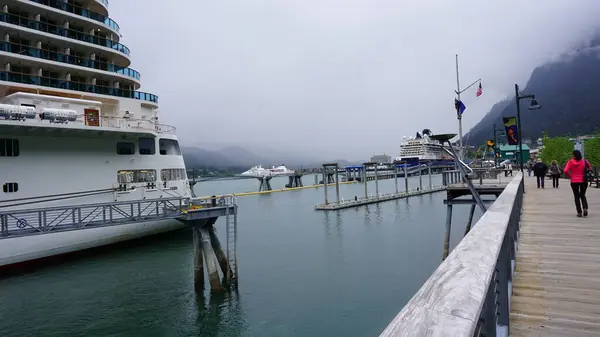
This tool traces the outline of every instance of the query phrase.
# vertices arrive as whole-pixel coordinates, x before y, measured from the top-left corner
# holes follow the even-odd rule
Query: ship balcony
[[[50,34],[84,42],[111,49],[129,57],[130,51],[128,47],[116,41],[101,36],[97,36],[81,32],[81,31],[66,28],[56,25],[34,20],[27,17],[9,13],[0,13],[0,21],[11,25],[15,25]]]
[[[65,54],[54,51],[35,48],[29,46],[16,43],[4,42],[0,42],[0,52],[5,52],[23,56],[30,57],[63,63],[70,65],[79,66],[118,74],[129,77],[137,81],[136,86],[140,87],[140,73],[133,69],[115,64],[72,55]]]
[[[109,1],[107,0],[94,0],[95,2],[99,3],[106,9],[108,9],[109,3]]]
[[[153,94],[131,90],[117,88],[71,81],[56,78],[35,76],[30,74],[19,73],[4,71],[0,71],[0,81],[4,81],[23,84],[26,85],[46,87],[81,92],[111,96],[116,97],[129,98],[158,104],[158,96]]]
[[[118,34],[120,32],[120,28],[118,24],[113,20],[107,16],[92,10],[69,3],[68,3],[63,0],[25,0],[50,7],[82,17],[86,18],[91,19],[100,23],[112,30]]]
[[[0,134],[23,135],[42,134],[46,135],[51,132],[55,132],[62,135],[66,133],[78,134],[83,135],[91,133],[100,135],[109,134],[133,134],[151,136],[158,134],[176,134],[176,127],[169,125],[156,123],[152,120],[144,119],[136,119],[124,117],[111,117],[99,115],[92,117],[84,115],[77,115],[76,120],[61,121],[42,119],[37,113],[35,118],[22,120],[0,118]]]

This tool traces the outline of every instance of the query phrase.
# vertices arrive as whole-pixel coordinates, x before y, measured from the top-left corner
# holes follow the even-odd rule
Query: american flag
[[[476,97],[478,97],[482,95],[482,86],[480,81],[479,86],[477,90]]]

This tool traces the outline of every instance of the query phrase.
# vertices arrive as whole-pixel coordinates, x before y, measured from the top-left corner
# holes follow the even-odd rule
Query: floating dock
[[[356,200],[342,200],[339,202],[335,202],[324,204],[316,205],[314,210],[336,210],[355,207],[387,201],[428,194],[444,191],[446,190],[446,186],[437,186],[430,189],[421,190],[415,189],[408,192],[404,192],[387,194],[383,194],[379,196],[373,196],[357,198]]]

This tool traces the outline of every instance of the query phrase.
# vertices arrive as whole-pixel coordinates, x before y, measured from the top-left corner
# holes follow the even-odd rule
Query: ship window
[[[187,178],[186,172],[185,169],[162,169],[161,172],[161,180],[164,181],[169,181],[186,180]]]
[[[9,182],[11,183],[7,183],[3,184],[3,192],[7,193],[11,193],[19,191],[18,190],[18,183],[14,182]]]
[[[142,155],[154,155],[155,153],[155,142],[154,138],[140,138],[139,141],[139,153]]]
[[[117,154],[122,155],[131,155],[135,154],[135,144],[130,142],[118,142],[117,145]]]
[[[177,140],[167,139],[160,139],[159,142],[160,155],[181,155],[180,147],[179,146]]]
[[[19,156],[20,153],[19,148],[19,140],[15,139],[0,139],[0,157],[14,157]]]
[[[134,183],[139,183],[156,182],[156,170],[150,169],[139,169],[137,170],[121,170],[117,172],[117,181],[119,184]]]

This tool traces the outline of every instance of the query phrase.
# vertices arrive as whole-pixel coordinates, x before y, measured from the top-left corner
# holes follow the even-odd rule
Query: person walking
[[[573,193],[577,213],[577,217],[588,217],[588,205],[586,196],[586,192],[588,185],[588,183],[585,178],[585,174],[586,168],[592,169],[590,163],[582,158],[582,153],[578,150],[573,150],[573,158],[568,161],[564,169],[565,174],[571,181],[571,186]]]
[[[558,188],[559,186],[559,180],[561,172],[561,170],[556,160],[553,160],[549,169],[551,175],[553,188]]]
[[[537,161],[533,168],[534,174],[536,178],[537,184],[537,188],[541,188],[544,189],[544,180],[547,173],[548,169],[547,165],[540,159],[542,158],[537,158]]]

